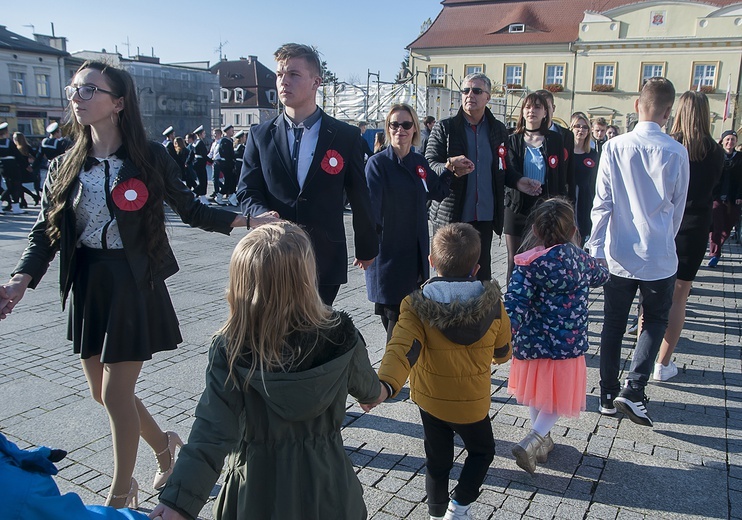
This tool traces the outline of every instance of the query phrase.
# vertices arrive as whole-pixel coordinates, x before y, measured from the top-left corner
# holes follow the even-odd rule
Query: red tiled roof
[[[533,0],[527,1],[505,0],[443,0],[443,8],[429,29],[409,45],[408,49],[465,47],[473,47],[551,43],[565,43],[577,40],[579,24],[583,19],[585,11],[604,12],[621,6],[639,2],[623,0]],[[739,3],[739,0],[713,0],[699,3],[720,7]],[[508,26],[517,23],[526,24],[526,33],[508,33]]]

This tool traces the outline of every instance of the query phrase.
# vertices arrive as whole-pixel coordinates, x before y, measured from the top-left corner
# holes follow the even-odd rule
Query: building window
[[[50,97],[50,76],[46,74],[36,74],[36,80],[37,96],[42,97]]]
[[[225,125],[225,117],[224,113],[221,113],[220,116],[220,127],[224,127]]]
[[[277,92],[275,89],[271,89],[266,92],[267,98],[269,103],[274,105],[277,104]]]
[[[436,86],[440,87],[444,86],[445,74],[445,68],[441,66],[431,66],[428,70],[429,86]]]
[[[241,124],[241,114],[239,113],[234,113],[233,116],[233,125],[238,126],[242,125]]]
[[[521,33],[525,32],[525,24],[519,23],[517,24],[510,24],[508,28],[508,32],[511,33]]]
[[[558,85],[563,87],[565,84],[565,72],[566,68],[565,64],[545,64],[544,84],[544,88],[550,85]]]
[[[484,69],[484,65],[465,65],[464,75],[467,76],[471,74],[479,74],[483,73]]]
[[[221,88],[220,91],[220,99],[221,103],[228,103],[230,100],[230,91],[227,89]]]
[[[647,80],[654,77],[665,77],[665,63],[642,63],[641,74],[641,82],[640,80],[639,91],[643,87]]]
[[[705,63],[693,62],[693,77],[691,87],[694,90],[699,90],[699,84],[700,86],[700,90],[712,92],[716,87],[716,77],[717,63]]]
[[[11,92],[13,95],[26,96],[25,77],[25,73],[21,72],[16,72],[10,71]]]
[[[246,117],[246,126],[248,126],[252,125],[253,119],[253,115],[251,114],[247,114]]]
[[[614,63],[606,64],[608,63],[596,63],[594,66],[594,77],[592,90],[599,92],[611,92],[615,87],[615,78],[616,64]]]
[[[504,83],[507,88],[514,89],[519,89],[523,87],[523,76],[524,64],[506,64],[505,67],[504,79]]]
[[[241,88],[235,88],[234,93],[235,91],[235,102],[238,103],[243,103],[244,101],[244,90]]]

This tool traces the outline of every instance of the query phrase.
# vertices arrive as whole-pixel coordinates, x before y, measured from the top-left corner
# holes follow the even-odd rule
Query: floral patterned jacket
[[[547,249],[540,246],[515,256],[515,265],[505,298],[505,307],[511,321],[513,340],[513,356],[520,360],[541,359],[564,359],[582,356],[588,347],[587,330],[589,288],[603,285],[609,278],[608,269],[587,253],[570,243],[556,245]]]

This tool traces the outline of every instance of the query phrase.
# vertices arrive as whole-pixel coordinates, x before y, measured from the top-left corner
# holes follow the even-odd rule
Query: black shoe
[[[605,393],[605,394],[601,392],[600,401],[599,411],[602,415],[606,415],[611,416],[616,414],[616,409],[614,405],[614,394],[609,393]]]
[[[624,414],[633,422],[640,425],[652,427],[653,422],[648,413],[646,406],[649,400],[643,390],[634,390],[627,387],[622,390],[614,400],[614,405],[616,409]]]

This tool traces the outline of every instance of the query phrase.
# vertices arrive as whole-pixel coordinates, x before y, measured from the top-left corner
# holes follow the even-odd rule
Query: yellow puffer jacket
[[[400,317],[389,342],[379,370],[379,378],[391,386],[395,397],[410,377],[411,399],[427,412],[444,421],[460,424],[468,424],[482,420],[489,412],[491,400],[491,365],[504,363],[511,358],[511,334],[510,321],[504,309],[501,290],[495,282],[463,281],[451,281],[433,278],[420,290],[414,292],[402,301]]]

